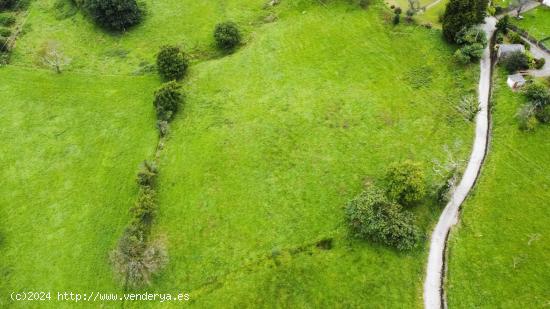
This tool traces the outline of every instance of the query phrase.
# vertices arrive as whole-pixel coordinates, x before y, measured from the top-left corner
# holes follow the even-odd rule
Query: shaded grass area
[[[463,142],[456,150],[459,158],[468,157],[473,127],[460,118],[455,109],[460,97],[476,89],[477,65],[464,70],[451,62],[452,51],[442,40],[440,32],[405,26],[392,27],[382,24],[382,5],[373,6],[366,12],[338,2],[325,5],[282,4],[280,21],[260,27],[253,35],[255,39],[237,53],[225,58],[202,63],[194,67],[186,83],[187,99],[184,111],[173,123],[173,133],[161,160],[160,193],[161,214],[156,233],[166,234],[170,244],[171,263],[153,288],[159,290],[190,289],[193,303],[200,307],[235,306],[244,305],[299,307],[309,304],[329,306],[343,305],[420,307],[422,279],[425,265],[425,251],[422,247],[410,253],[401,254],[371,244],[346,241],[347,230],[343,224],[343,205],[358,193],[364,183],[381,176],[389,162],[409,158],[423,162],[430,180],[434,179],[430,161],[435,158],[445,160],[443,146]],[[278,265],[271,256],[330,236],[336,240],[332,250],[311,249],[311,253],[292,254]],[[424,230],[434,223],[440,209],[429,202],[415,211]]]
[[[450,307],[463,308],[481,307],[494,308],[540,308],[548,305],[549,299],[548,291],[550,287],[550,260],[548,259],[550,230],[547,219],[550,215],[550,177],[548,173],[550,169],[550,127],[540,125],[535,132],[525,133],[518,130],[517,121],[514,116],[525,99],[521,94],[511,92],[507,86],[505,72],[500,73],[496,82],[494,97],[493,137],[490,152],[479,183],[473,195],[464,206],[461,223],[450,239],[450,255],[448,291]]]
[[[114,282],[108,259],[108,254],[128,221],[128,210],[134,202],[136,193],[135,176],[139,163],[153,153],[156,136],[152,103],[152,90],[159,82],[150,78],[84,76],[67,73],[58,76],[49,72],[6,67],[0,69],[0,92],[3,98],[0,108],[0,138],[3,142],[0,154],[0,176],[3,180],[0,189],[0,233],[3,240],[0,244],[0,307],[30,306],[34,303],[9,301],[10,292],[17,291],[71,291],[84,293],[92,291],[119,291],[119,284]],[[47,305],[55,307],[75,305],[53,301]]]
[[[13,55],[13,61],[19,65],[35,66],[40,64],[37,54],[46,40],[54,40],[59,42],[66,55],[73,59],[70,69],[75,70],[111,74],[125,74],[147,72],[148,66],[154,62],[154,58],[160,46],[167,44],[177,44],[183,46],[185,50],[193,53],[195,57],[216,56],[212,35],[216,23],[231,19],[238,23],[246,34],[252,29],[254,23],[261,22],[261,17],[271,13],[263,8],[264,0],[197,1],[193,0],[144,1],[147,13],[142,23],[123,34],[108,33],[94,25],[94,23],[76,10],[69,14],[61,14],[55,3],[71,0],[38,0],[31,3],[27,25],[27,33],[18,40],[18,46]],[[61,8],[64,13],[68,8]]]
[[[540,5],[538,7],[523,14],[524,19],[520,20],[513,18],[510,19],[515,25],[522,29],[527,31],[530,35],[540,40],[548,38],[550,39],[550,7],[546,7],[545,5]],[[545,41],[545,45],[550,46],[550,41]]]

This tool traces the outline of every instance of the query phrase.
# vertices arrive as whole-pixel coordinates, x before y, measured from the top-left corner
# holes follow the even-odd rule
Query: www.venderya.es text
[[[148,292],[136,293],[123,293],[93,292],[88,292],[84,293],[67,291],[60,292],[42,291],[26,291],[24,292],[13,292],[9,295],[12,301],[52,301],[75,302],[122,302],[127,301],[131,302],[136,301],[176,302],[182,302],[189,301],[190,297],[188,293],[152,293]]]

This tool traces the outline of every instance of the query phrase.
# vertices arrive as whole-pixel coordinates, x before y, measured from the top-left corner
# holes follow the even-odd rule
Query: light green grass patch
[[[451,62],[452,49],[443,42],[440,32],[417,27],[385,25],[380,17],[382,6],[373,6],[366,11],[354,9],[340,2],[326,6],[312,5],[291,9],[283,6],[278,22],[263,26],[253,33],[254,40],[236,53],[225,58],[202,63],[194,67],[185,84],[188,99],[184,111],[173,122],[173,132],[162,159],[160,181],[161,216],[156,233],[166,234],[170,244],[171,263],[153,288],[159,290],[189,289],[196,305],[203,307],[254,305],[259,307],[344,306],[421,307],[421,287],[425,264],[425,249],[402,254],[371,244],[346,240],[347,230],[343,222],[343,205],[361,191],[363,183],[380,177],[390,162],[409,158],[423,162],[429,178],[434,179],[431,160],[444,158],[444,145],[453,145],[458,139],[464,143],[457,150],[459,158],[467,158],[472,138],[472,127],[455,112],[460,96],[476,88],[477,65],[464,70]],[[306,250],[292,255],[278,265],[269,256],[311,244],[324,237],[334,237],[335,247],[327,252],[311,246]],[[433,223],[441,209],[431,204],[416,208],[420,224],[425,231]]]
[[[48,72],[5,67],[0,69],[0,92],[3,98],[0,111],[2,150],[0,154],[0,176],[3,180],[0,189],[0,233],[2,237],[0,267],[0,307],[25,307],[33,304],[28,302],[10,302],[10,292],[31,291],[70,291],[83,293],[92,291],[119,291],[119,285],[114,281],[107,256],[129,219],[128,210],[134,203],[137,187],[134,180],[139,163],[153,153],[156,136],[152,103],[152,92],[158,81],[151,78],[88,76],[66,73],[59,75]],[[48,304],[54,307],[75,305],[54,301]]]
[[[550,7],[542,5],[534,9],[523,14],[522,14],[524,18],[522,20],[518,20],[515,18],[511,18],[511,21],[517,26],[522,29],[527,31],[530,35],[540,40],[546,39],[546,38],[550,39]],[[547,42],[547,45],[550,45],[550,42]]]
[[[512,93],[506,84],[506,76],[502,71],[496,80],[494,99],[493,134],[489,155],[478,184],[473,195],[464,206],[461,223],[450,239],[450,255],[448,291],[450,307],[461,308],[481,307],[486,308],[542,308],[548,304],[548,291],[550,287],[550,261],[547,256],[550,251],[550,228],[548,224],[550,193],[550,144],[548,140],[550,133],[550,127],[541,125],[532,133],[521,132],[517,127],[516,112],[525,101],[521,93]]]

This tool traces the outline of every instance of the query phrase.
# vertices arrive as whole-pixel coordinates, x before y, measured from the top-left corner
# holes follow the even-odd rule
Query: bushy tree
[[[137,24],[141,21],[143,15],[136,1],[137,0],[87,0],[85,5],[92,18],[101,26],[110,30],[121,31],[125,30]]]
[[[346,206],[346,219],[355,237],[366,239],[402,250],[407,250],[413,248],[417,243],[420,235],[418,229],[415,225],[413,216],[410,212],[403,211],[401,206],[387,199],[383,191],[371,185],[368,189],[352,200]]]
[[[524,87],[523,92],[526,97],[531,105],[536,108],[542,108],[550,104],[550,92],[547,87],[543,84],[538,82],[534,82],[529,84]]]
[[[512,74],[520,70],[524,70],[529,69],[529,57],[524,53],[520,51],[516,51],[507,56],[506,58],[502,60],[502,62],[507,71]]]
[[[450,0],[446,7],[442,20],[442,25],[444,37],[450,42],[454,42],[458,32],[465,28],[469,28],[474,25],[482,22],[486,6],[486,0]],[[485,5],[483,9],[483,14],[479,8],[477,7]]]
[[[134,224],[139,225],[148,230],[152,222],[157,210],[156,197],[156,191],[152,188],[147,186],[145,187],[141,187],[138,194],[138,198],[135,205],[131,210],[135,220]]]
[[[0,10],[10,9],[15,8],[18,2],[17,0],[0,0]]]
[[[464,28],[457,33],[455,39],[456,43],[469,45],[474,44],[479,44],[485,47],[488,41],[486,34],[482,29],[476,26]]]
[[[510,23],[509,19],[509,15],[506,15],[503,17],[497,22],[496,27],[497,31],[504,34],[508,33],[508,27]]]
[[[183,100],[183,95],[181,91],[181,87],[176,81],[171,81],[164,84],[158,89],[155,92],[154,106],[155,106],[158,120],[168,121],[172,119],[172,118],[179,108],[179,106]]]
[[[182,78],[185,74],[187,70],[188,66],[188,62],[187,58],[185,54],[179,47],[175,46],[163,46],[160,51],[157,55],[157,60],[156,60],[158,72],[164,80],[178,80]]]
[[[216,41],[218,47],[224,50],[229,51],[235,48],[241,41],[241,36],[238,28],[236,24],[232,22],[224,22],[216,25],[214,33],[214,37]]]
[[[391,164],[386,172],[385,179],[386,191],[388,196],[402,205],[412,205],[423,199],[426,193],[425,177],[419,164],[415,163],[410,160],[407,160],[403,162]]]
[[[148,187],[153,187],[155,186],[158,170],[154,162],[146,161],[144,161],[141,165],[137,177],[137,182],[139,186],[143,187],[147,186]]]

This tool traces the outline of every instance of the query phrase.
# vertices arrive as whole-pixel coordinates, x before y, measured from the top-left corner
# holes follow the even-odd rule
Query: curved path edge
[[[446,269],[445,255],[447,240],[450,230],[458,221],[459,208],[466,198],[473,187],[479,175],[487,150],[488,146],[490,126],[489,122],[489,103],[491,88],[492,63],[491,54],[491,42],[485,49],[482,57],[480,61],[480,76],[478,93],[480,110],[476,117],[476,122],[475,137],[472,152],[465,171],[460,183],[455,189],[450,200],[441,214],[431,236],[429,253],[423,295],[425,308],[434,309],[445,308],[447,307],[444,289],[444,280]],[[487,17],[482,27],[491,41],[495,31],[496,19],[493,17]]]

